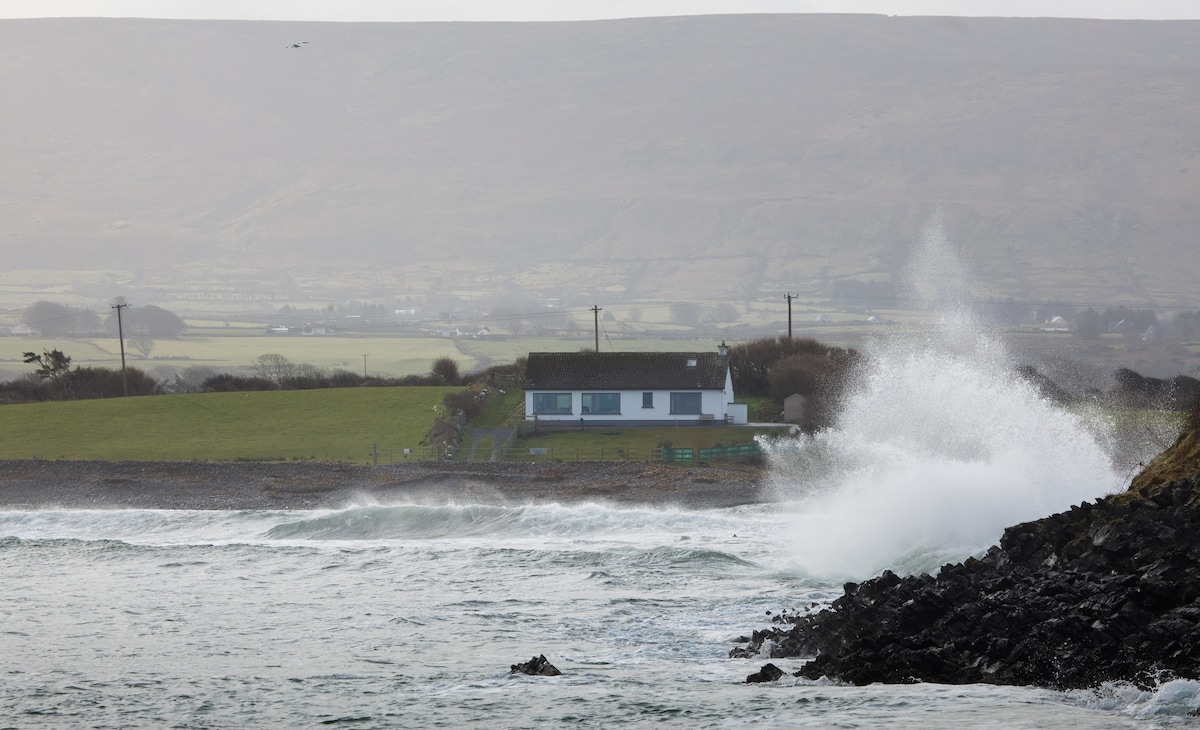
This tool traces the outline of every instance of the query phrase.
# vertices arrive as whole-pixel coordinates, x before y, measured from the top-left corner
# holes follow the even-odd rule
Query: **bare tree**
[[[55,349],[38,354],[34,352],[27,352],[23,353],[24,362],[28,364],[36,364],[40,367],[34,373],[42,379],[54,379],[63,377],[70,369],[71,358],[59,350]]]
[[[141,353],[144,359],[149,359],[150,354],[153,349],[155,344],[149,335],[148,330],[140,328],[128,339],[134,349]]]
[[[43,380],[50,381],[59,392],[59,397],[63,398],[69,390],[71,358],[59,350],[55,349],[38,354],[32,351],[23,353],[24,362],[28,364],[35,364],[39,366],[35,371],[35,375]]]
[[[205,366],[190,366],[175,373],[171,391],[177,393],[190,393],[199,392],[205,380],[218,374],[215,369]]]
[[[270,380],[278,385],[282,385],[288,379],[296,376],[296,365],[282,355],[275,352],[258,356],[251,367],[258,376]]]

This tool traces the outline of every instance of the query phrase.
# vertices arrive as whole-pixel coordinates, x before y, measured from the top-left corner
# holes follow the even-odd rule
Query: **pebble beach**
[[[729,466],[682,466],[637,462],[520,463],[516,462],[457,463],[417,462],[377,466],[314,462],[245,463],[209,462],[131,462],[0,460],[0,509],[203,509],[226,510],[335,509],[357,504],[415,502],[433,504],[458,503],[504,504],[597,502],[702,508],[719,508],[766,501],[759,469]]]

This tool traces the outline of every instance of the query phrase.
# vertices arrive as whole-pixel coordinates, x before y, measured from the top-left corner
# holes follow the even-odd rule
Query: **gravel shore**
[[[418,462],[380,466],[302,462],[268,463],[46,461],[0,460],[0,510],[61,508],[66,509],[326,509],[366,503],[451,503],[519,504],[539,502],[577,503],[586,501],[698,508],[724,507],[766,501],[760,470],[728,466],[683,466],[635,462],[585,462],[538,464],[509,462],[455,463]]]

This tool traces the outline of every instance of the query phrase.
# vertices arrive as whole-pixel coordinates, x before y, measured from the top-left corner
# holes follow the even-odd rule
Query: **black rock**
[[[540,655],[530,659],[529,661],[518,664],[511,665],[510,674],[514,674],[519,673],[536,676],[558,676],[562,674],[557,668],[548,661],[544,655]]]
[[[1165,677],[1200,679],[1200,476],[1175,481],[1134,495],[1120,495],[1007,529],[999,544],[982,557],[943,567],[938,574],[901,577],[889,572],[873,580],[846,585],[844,595],[818,614],[777,616],[772,627],[753,633],[748,646],[733,649],[730,656],[753,657],[766,642],[772,642],[771,657],[812,657],[798,673],[813,680],[825,676],[855,683],[928,681],[955,684],[982,682],[1080,689],[1123,679],[1146,687]]]
[[[783,676],[784,672],[773,664],[767,662],[758,672],[748,675],[746,679],[746,683],[759,683],[772,682],[777,680]]]

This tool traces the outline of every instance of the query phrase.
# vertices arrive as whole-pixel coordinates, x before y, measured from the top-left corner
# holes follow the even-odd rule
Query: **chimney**
[[[725,342],[723,341],[718,347],[718,353],[720,357],[727,357],[729,354],[729,349]]]

